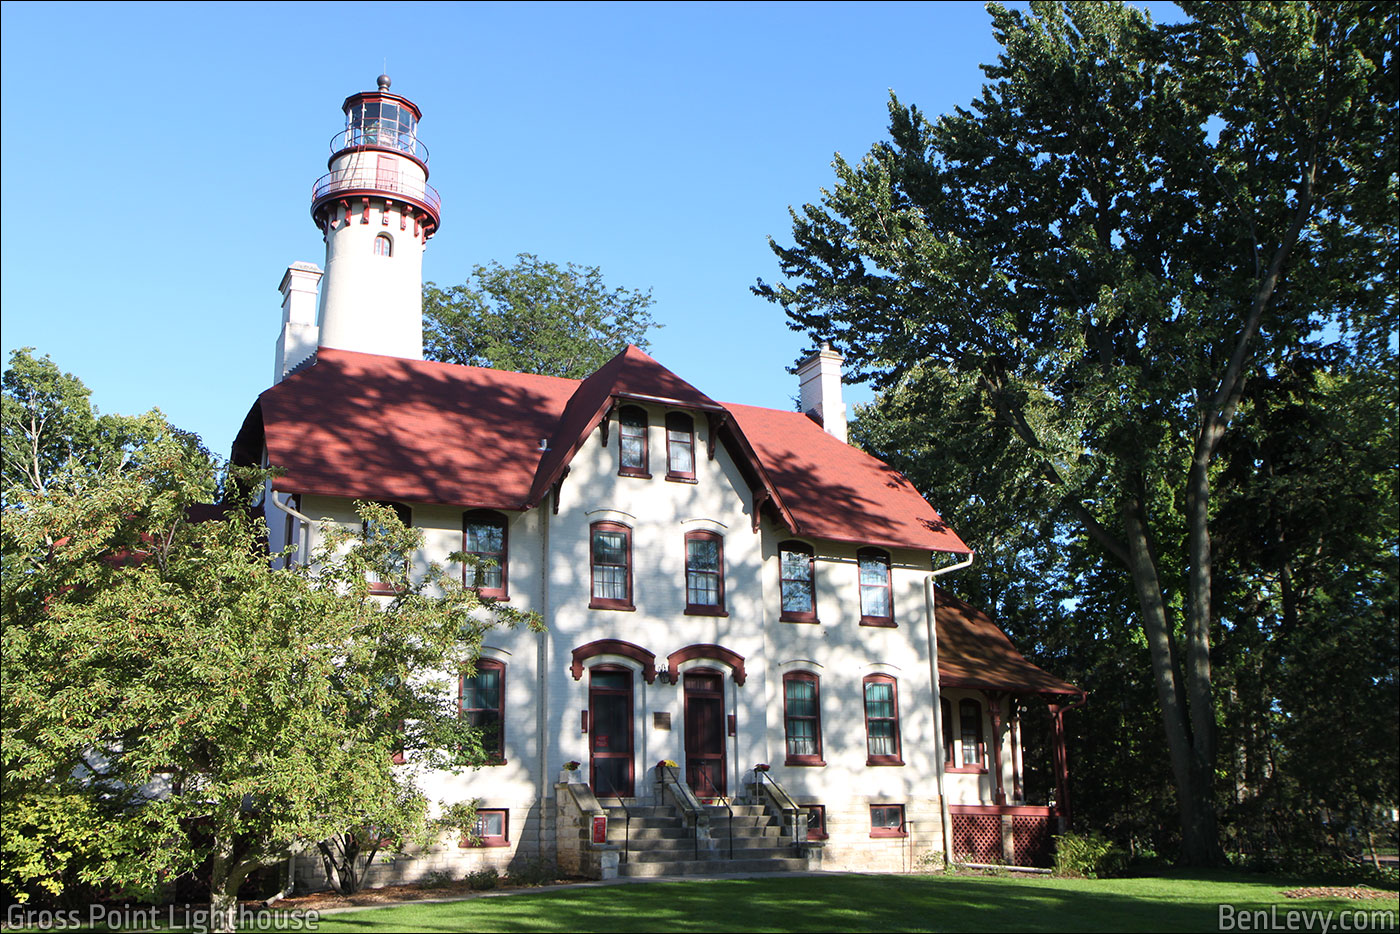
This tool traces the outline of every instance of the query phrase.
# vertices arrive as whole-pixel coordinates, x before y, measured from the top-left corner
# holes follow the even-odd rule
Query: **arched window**
[[[490,765],[505,764],[504,745],[505,719],[505,663],[490,659],[479,659],[473,675],[461,675],[459,685],[459,715],[471,725],[481,731],[481,744]]]
[[[890,561],[888,553],[878,549],[869,548],[858,551],[859,579],[861,603],[862,625],[891,627],[895,625],[893,612]]]
[[[393,245],[391,235],[384,233],[380,233],[374,239],[373,249],[374,255],[388,257],[392,256]]]
[[[808,671],[789,672],[784,675],[784,704],[786,747],[786,765],[818,766],[827,764],[822,760],[822,746],[818,676]]]
[[[678,412],[670,412],[666,417],[668,468],[666,479],[671,480],[695,480],[694,440],[694,421],[690,415]]]
[[[779,544],[780,560],[780,587],[781,597],[780,620],[798,622],[817,622],[814,579],[814,554],[812,546],[798,541],[786,541]]]
[[[896,680],[888,675],[869,675],[863,680],[868,752],[867,765],[902,765],[897,689]]]
[[[982,726],[982,711],[980,702],[969,698],[961,701],[959,706],[962,750],[962,767],[984,768],[985,753]]]
[[[627,406],[620,409],[619,413],[620,475],[644,477],[650,477],[648,453],[648,419],[646,411],[636,406]]]
[[[591,608],[634,610],[632,588],[631,557],[631,528],[616,522],[594,522],[591,527],[590,561],[591,571]]]
[[[505,515],[491,511],[475,510],[463,514],[463,552],[478,560],[478,564],[463,564],[463,584],[468,587],[477,587],[482,596],[500,599],[508,599],[507,522]]]
[[[723,541],[719,534],[709,531],[693,531],[685,534],[686,562],[686,613],[694,615],[725,615]]]

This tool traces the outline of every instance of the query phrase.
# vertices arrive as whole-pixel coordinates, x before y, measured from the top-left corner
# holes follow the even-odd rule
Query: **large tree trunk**
[[[1144,633],[1147,641],[1177,795],[1182,832],[1182,861],[1188,865],[1217,865],[1222,861],[1213,793],[1213,739],[1207,736],[1205,749],[1192,727],[1201,690],[1183,682],[1171,627],[1140,501],[1130,497],[1123,510],[1123,524],[1131,574],[1138,597]],[[1205,715],[1213,719],[1214,709],[1210,704],[1209,665],[1204,670],[1206,707]],[[1188,649],[1188,668],[1194,659]]]
[[[233,934],[237,925],[238,892],[243,881],[256,864],[240,858],[237,853],[233,841],[221,836],[215,842],[211,875],[210,930],[216,934]]]

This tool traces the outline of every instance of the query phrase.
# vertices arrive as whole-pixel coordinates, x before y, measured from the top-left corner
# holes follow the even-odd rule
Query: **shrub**
[[[1054,863],[1055,873],[1060,876],[1096,878],[1109,877],[1122,874],[1128,863],[1128,852],[1095,830],[1084,834],[1070,833],[1057,836]]]
[[[509,873],[509,880],[512,884],[524,886],[534,886],[554,882],[557,878],[557,874],[553,865],[546,861],[538,859],[530,859],[518,868],[512,868]]]
[[[497,887],[499,880],[499,872],[493,867],[488,867],[470,872],[466,875],[465,880],[469,887],[475,890],[489,890]]]

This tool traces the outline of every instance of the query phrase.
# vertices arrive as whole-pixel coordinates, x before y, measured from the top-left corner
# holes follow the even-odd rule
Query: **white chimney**
[[[847,427],[846,408],[842,398],[842,381],[841,368],[844,358],[831,348],[829,343],[824,341],[818,351],[798,363],[797,372],[800,384],[799,404],[804,413],[815,417],[825,430],[843,443],[847,442]]]
[[[317,289],[323,274],[321,269],[313,263],[295,262],[288,267],[278,287],[283,296],[282,311],[282,328],[277,343],[273,384],[279,383],[289,372],[314,354],[318,345],[319,329],[317,322]]]

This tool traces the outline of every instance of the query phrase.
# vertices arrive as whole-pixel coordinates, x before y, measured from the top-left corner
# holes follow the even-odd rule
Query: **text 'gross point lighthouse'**
[[[331,139],[328,173],[315,182],[310,214],[325,238],[326,256],[317,320],[320,346],[418,359],[422,358],[422,258],[426,243],[439,227],[441,202],[437,191],[428,184],[428,151],[417,135],[421,111],[411,100],[389,92],[390,77],[380,75],[377,90],[356,93],[345,100],[346,128]]]

